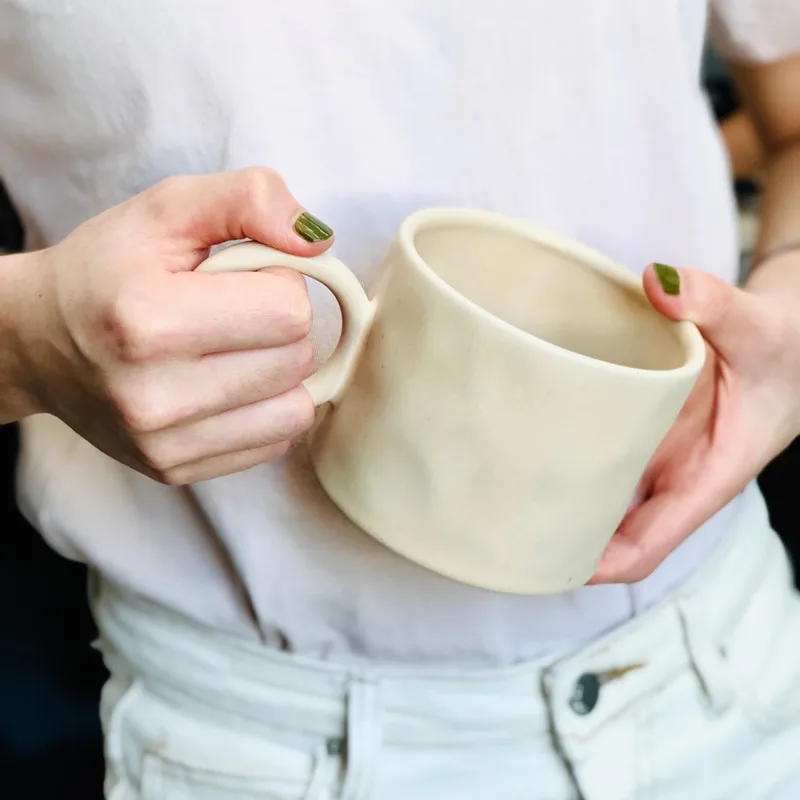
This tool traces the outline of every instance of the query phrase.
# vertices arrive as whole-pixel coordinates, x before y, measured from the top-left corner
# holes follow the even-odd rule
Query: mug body
[[[403,224],[388,256],[377,295],[374,321],[344,397],[323,419],[311,442],[311,458],[322,486],[343,512],[368,533],[413,561],[459,581],[502,592],[529,594],[567,591],[585,583],[595,571],[607,543],[623,517],[649,459],[677,417],[701,370],[706,348],[694,325],[666,321],[647,302],[638,279],[600,254],[556,234],[519,221],[480,212],[441,209],[416,213]]]

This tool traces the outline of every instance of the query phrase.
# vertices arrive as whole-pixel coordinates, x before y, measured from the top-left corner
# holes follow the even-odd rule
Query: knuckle
[[[286,414],[284,435],[282,439],[292,439],[305,433],[313,426],[316,416],[316,409],[310,396],[306,390],[301,388],[291,393],[291,401]]]
[[[142,460],[141,460],[134,465],[137,471],[154,481],[158,483],[163,483],[163,477],[161,472],[151,467]]]
[[[181,460],[174,456],[169,446],[161,442],[158,437],[150,437],[144,436],[138,442],[140,459],[145,463],[148,468],[158,475],[164,475],[177,465]]]
[[[151,216],[157,220],[162,219],[174,211],[174,199],[183,195],[192,181],[192,176],[179,175],[165,178],[152,186],[141,195]]]
[[[166,486],[175,487],[186,485],[191,482],[191,475],[187,470],[176,468],[158,471],[156,480]]]
[[[145,296],[141,290],[121,292],[115,302],[111,304],[104,316],[102,327],[109,350],[118,361],[130,364],[141,364],[159,359],[174,354],[177,344],[175,332],[169,321],[169,317],[160,304]]]
[[[312,341],[307,337],[301,340],[294,346],[295,350],[295,363],[298,381],[304,380],[312,375],[314,371],[314,347]]]
[[[142,303],[136,298],[122,293],[108,309],[102,322],[102,326],[109,348],[114,356],[122,362],[137,363],[148,360],[152,346],[152,335],[145,322],[147,315]]]
[[[273,201],[276,195],[288,190],[282,177],[273,169],[266,167],[249,167],[241,171],[242,187],[249,201],[253,203],[255,207],[261,207],[267,202]]]
[[[168,443],[160,442],[158,437],[140,437],[136,443],[138,447],[138,460],[142,467],[141,471],[156,482],[166,485],[180,485],[186,481],[182,479],[186,476],[188,467]]]
[[[176,422],[181,416],[179,410],[171,407],[164,399],[160,399],[155,392],[144,390],[135,386],[129,386],[124,381],[108,386],[107,392],[116,408],[123,428],[133,435],[141,435],[154,432],[170,426]]]
[[[106,393],[115,409],[124,430],[134,434],[147,432],[150,426],[149,409],[146,402],[141,402],[137,392],[129,387],[125,381],[111,381],[106,388]]]
[[[301,286],[292,286],[290,290],[286,292],[278,310],[276,325],[283,337],[289,342],[297,342],[309,336],[313,320],[313,310],[305,288],[305,283]]]
[[[149,406],[132,399],[117,400],[116,406],[121,417],[123,426],[130,434],[146,434],[163,428],[161,416]]]
[[[150,335],[144,323],[145,316],[139,302],[121,295],[107,311],[102,325],[109,347],[116,358],[123,362],[136,363],[147,359],[150,348]]]

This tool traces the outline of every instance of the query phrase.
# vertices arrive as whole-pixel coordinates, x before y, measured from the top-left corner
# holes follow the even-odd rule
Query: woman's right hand
[[[155,479],[175,486],[239,471],[284,454],[292,440],[308,430],[314,419],[313,403],[301,383],[313,371],[312,347],[308,337],[312,313],[303,277],[288,270],[213,275],[195,271],[213,245],[247,237],[295,255],[317,255],[331,244],[332,231],[305,213],[277,174],[265,169],[253,168],[214,175],[172,178],[84,223],[58,245],[20,258],[13,331],[22,357],[21,382],[31,405],[26,411],[52,413],[105,453]]]

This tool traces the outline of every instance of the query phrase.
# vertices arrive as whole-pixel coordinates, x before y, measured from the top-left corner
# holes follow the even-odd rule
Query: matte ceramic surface
[[[333,404],[311,441],[312,460],[320,482],[335,503],[359,526],[397,552],[452,579],[499,591],[524,594],[564,592],[590,579],[609,540],[625,512],[650,457],[672,425],[699,375],[706,354],[703,341],[693,324],[668,322],[651,308],[636,277],[598,253],[558,235],[523,222],[481,212],[443,209],[415,213],[404,222],[388,255],[376,299],[370,302],[356,278],[331,255],[302,260],[254,243],[237,244],[210,257],[201,268],[211,271],[255,269],[282,264],[328,285],[343,308],[344,330],[337,352],[307,384],[316,404]]]

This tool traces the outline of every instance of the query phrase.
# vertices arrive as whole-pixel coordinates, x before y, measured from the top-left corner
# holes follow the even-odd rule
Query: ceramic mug
[[[369,299],[354,275],[334,256],[295,257],[252,242],[232,246],[211,256],[200,268],[214,273],[286,266],[326,285],[341,305],[344,329],[335,353],[306,384],[316,404],[332,404],[310,441],[312,464],[324,490],[352,521],[396,552],[442,575],[487,589],[520,594],[563,592],[584,584],[594,572],[606,546],[627,509],[649,459],[674,422],[701,370],[705,356],[704,342],[692,323],[666,321],[647,301],[638,278],[599,253],[555,233],[500,215],[464,210],[437,209],[415,213],[403,223],[387,257],[374,301]]]

